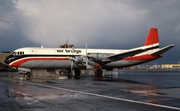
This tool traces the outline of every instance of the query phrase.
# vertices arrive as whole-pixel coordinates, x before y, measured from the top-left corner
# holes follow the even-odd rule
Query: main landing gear
[[[100,65],[98,65],[95,67],[95,71],[94,76],[96,80],[101,80],[103,77],[103,71]],[[75,69],[74,72],[74,79],[80,79],[81,75],[81,70],[79,69]],[[68,76],[66,76],[70,79],[72,79],[73,76],[72,71],[69,70],[68,72]]]
[[[102,66],[97,65],[95,70],[95,74],[94,77],[95,75],[95,80],[102,80],[103,76],[103,71],[101,67]]]
[[[74,76],[75,79],[80,79],[81,70],[79,69],[75,69],[74,72],[75,75]]]
[[[74,72],[74,79],[80,79],[81,74],[81,70],[79,69],[75,69]],[[67,74],[68,79],[72,79],[73,77],[73,75],[71,71],[68,71],[68,76]]]
[[[95,80],[101,80],[103,77],[103,71],[101,67],[102,66],[96,66],[94,77],[95,77]],[[74,79],[80,79],[81,74],[81,70],[79,69],[75,69],[74,72]]]

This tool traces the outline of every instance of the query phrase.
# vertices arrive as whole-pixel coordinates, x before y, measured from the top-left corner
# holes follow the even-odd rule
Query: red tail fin
[[[145,45],[145,46],[154,44],[159,43],[158,31],[159,30],[155,28],[151,28],[149,32],[148,36],[144,45]]]

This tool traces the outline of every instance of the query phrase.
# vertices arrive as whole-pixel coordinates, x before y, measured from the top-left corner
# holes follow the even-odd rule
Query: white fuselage
[[[13,55],[15,59],[9,64],[10,66],[28,68],[32,69],[34,68],[38,68],[43,69],[41,68],[52,69],[50,68],[70,69],[71,67],[72,58],[75,58],[82,62],[73,62],[73,68],[75,69],[77,68],[84,69],[87,67],[85,66],[86,62],[85,59],[87,54],[97,59],[100,58],[105,58],[108,56],[120,53],[126,52],[128,50],[123,50],[103,49],[83,49],[77,48],[79,49],[67,48],[46,48],[28,47],[26,48],[21,48],[16,50],[12,53],[12,57]],[[146,54],[144,53],[136,55],[142,59],[137,59],[137,56],[135,59],[131,59],[129,58],[116,61],[112,61],[101,66],[106,69],[119,68],[130,66],[137,64],[139,64],[147,61],[148,62],[147,58],[143,59],[143,54],[144,55]],[[88,65],[93,67],[94,63],[95,65],[96,63],[90,60],[88,61]]]

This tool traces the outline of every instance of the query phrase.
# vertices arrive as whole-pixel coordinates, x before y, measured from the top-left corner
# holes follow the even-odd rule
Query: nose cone
[[[10,56],[6,57],[7,58],[3,61],[5,62],[3,63],[10,64],[10,62],[12,62],[11,56]]]
[[[4,60],[4,63],[9,64],[9,62],[7,58]]]

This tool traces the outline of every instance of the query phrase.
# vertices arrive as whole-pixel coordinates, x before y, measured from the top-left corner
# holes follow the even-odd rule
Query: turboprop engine
[[[103,53],[90,53],[89,52],[88,57],[93,58],[97,60],[100,60],[107,59],[107,57],[106,59],[107,55]]]

